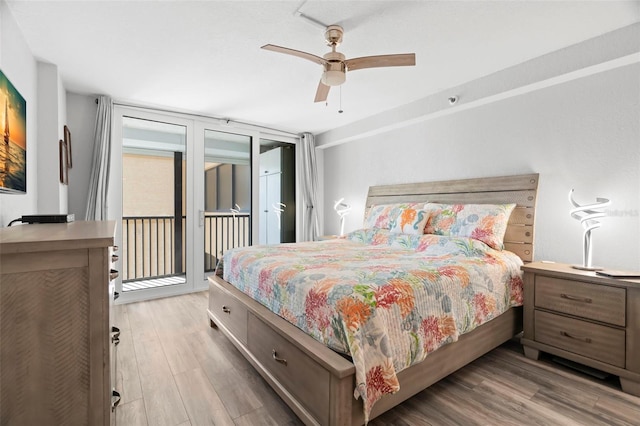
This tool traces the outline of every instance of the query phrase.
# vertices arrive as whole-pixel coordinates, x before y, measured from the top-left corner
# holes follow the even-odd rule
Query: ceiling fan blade
[[[309,60],[318,64],[323,65],[326,61],[324,58],[305,52],[300,51],[284,47],[268,44],[261,47],[263,49],[272,51],[286,54],[298,57]]]
[[[345,60],[345,64],[348,71],[352,71],[366,68],[400,66],[415,66],[415,53],[410,54],[400,54],[382,55],[362,57]]]
[[[326,101],[330,88],[330,86],[326,85],[321,81],[320,80],[317,90],[314,102],[321,102]]]

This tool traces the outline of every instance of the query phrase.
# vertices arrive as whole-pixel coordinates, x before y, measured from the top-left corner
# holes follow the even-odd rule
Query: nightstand
[[[523,266],[524,276],[524,334],[521,340],[526,357],[537,360],[541,351],[619,376],[622,390],[640,397],[640,279],[617,279],[600,276],[594,272],[577,270],[566,264],[534,262]]]

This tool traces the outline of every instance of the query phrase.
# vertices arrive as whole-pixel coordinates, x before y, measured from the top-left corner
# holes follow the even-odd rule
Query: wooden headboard
[[[366,209],[375,204],[384,204],[402,202],[463,203],[488,204],[516,203],[516,207],[510,217],[504,240],[506,249],[519,255],[524,262],[532,262],[534,257],[534,235],[535,211],[539,174],[534,174],[443,181],[375,186],[370,187],[366,203]]]

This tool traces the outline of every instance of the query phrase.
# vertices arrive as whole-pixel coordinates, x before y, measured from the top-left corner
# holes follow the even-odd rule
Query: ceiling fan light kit
[[[338,86],[344,83],[346,79],[345,58],[343,54],[333,51],[324,55],[325,62],[324,65],[324,71],[321,78],[322,83],[329,86]]]
[[[331,86],[339,86],[346,81],[346,71],[352,71],[368,68],[398,66],[415,66],[415,54],[381,55],[355,58],[346,60],[343,54],[336,51],[336,47],[342,42],[344,32],[342,27],[338,25],[329,25],[326,29],[324,34],[326,43],[333,49],[322,57],[312,54],[284,47],[269,44],[262,46],[262,49],[269,50],[294,56],[309,60],[323,66],[323,71],[315,96],[314,102],[321,102],[326,101]]]
[[[330,71],[332,70],[326,70],[323,74],[321,78],[322,83],[328,86],[338,86],[344,83],[346,79],[346,73],[342,70]]]

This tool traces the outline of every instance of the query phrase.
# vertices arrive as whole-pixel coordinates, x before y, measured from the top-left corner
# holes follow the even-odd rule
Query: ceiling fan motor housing
[[[344,83],[346,79],[346,67],[344,62],[345,56],[339,52],[333,51],[324,55],[324,59],[327,61],[324,65],[324,71],[321,78],[322,83],[329,86],[338,86]]]

